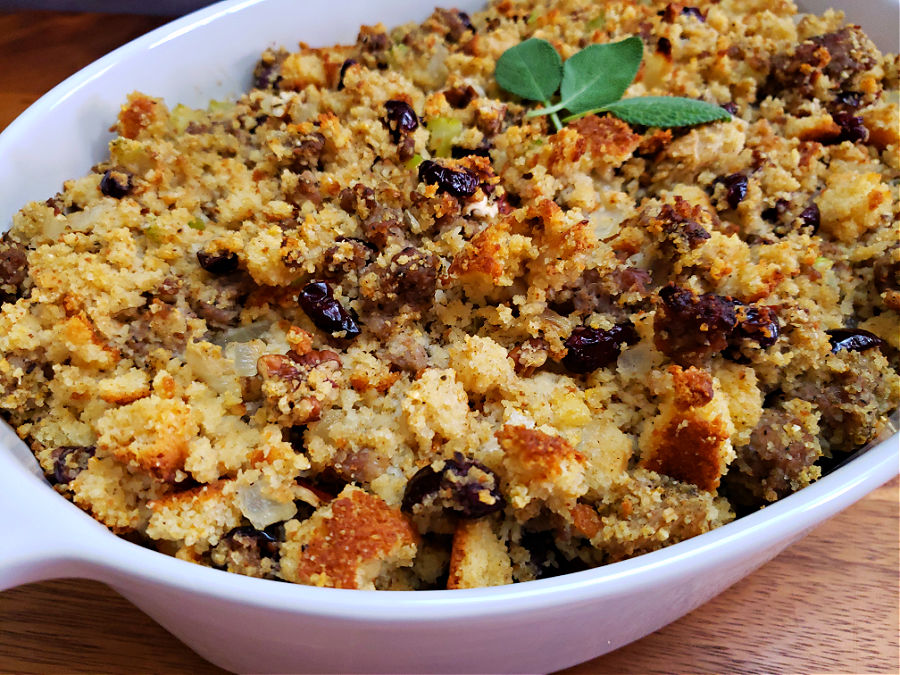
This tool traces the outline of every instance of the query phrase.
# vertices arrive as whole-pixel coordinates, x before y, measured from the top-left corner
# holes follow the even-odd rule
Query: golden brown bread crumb
[[[447,588],[471,588],[500,585],[512,583],[512,569],[505,542],[494,533],[491,519],[484,518],[470,521],[465,520],[458,523],[453,539],[452,553],[450,558]]]
[[[418,537],[406,517],[379,498],[361,490],[347,487],[333,502],[318,511],[304,524],[287,529],[287,542],[282,548],[282,574],[288,581],[341,588],[371,588],[383,570],[392,565],[410,565],[415,554]]]

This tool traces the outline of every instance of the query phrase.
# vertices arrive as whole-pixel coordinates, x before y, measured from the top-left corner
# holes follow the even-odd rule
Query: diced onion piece
[[[272,524],[290,519],[296,514],[297,509],[293,501],[281,502],[270,499],[266,494],[265,486],[258,481],[246,486],[242,486],[237,489],[237,503],[243,515],[250,521],[254,528],[261,530]]]

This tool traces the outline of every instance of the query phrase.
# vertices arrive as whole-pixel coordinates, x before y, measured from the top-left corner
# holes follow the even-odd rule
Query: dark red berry
[[[558,548],[554,530],[529,531],[523,529],[520,541],[521,546],[527,550],[530,555],[529,565],[538,579],[556,577],[562,575],[586,570],[590,567],[577,556],[570,559]]]
[[[767,348],[776,343],[780,333],[779,322],[774,308],[766,306],[746,305],[734,299],[737,321],[733,336],[737,338],[751,339],[757,342],[761,348]]]
[[[460,159],[467,156],[476,156],[485,157],[490,159],[490,148],[485,147],[471,148],[467,148],[454,145],[451,149],[451,157],[455,159]]]
[[[458,11],[457,15],[461,24],[468,30],[475,34],[476,30],[472,22],[469,14],[463,11]]]
[[[736,173],[717,179],[726,187],[726,196],[727,202],[731,209],[736,209],[746,196],[748,184],[748,180],[746,176],[740,173]]]
[[[607,330],[597,329],[586,326],[577,326],[564,344],[568,351],[561,362],[569,371],[577,373],[589,373],[599,368],[607,366],[615,362],[620,354],[623,346],[627,344],[635,344],[639,339],[634,327],[631,323],[618,324]]]
[[[318,328],[338,338],[337,333],[343,333],[342,337],[350,339],[360,335],[360,328],[354,319],[334,297],[332,290],[327,283],[320,281],[315,281],[306,285],[298,296],[298,304]]]
[[[290,444],[293,449],[298,452],[305,452],[305,442],[304,437],[307,429],[307,425],[294,425],[290,427],[282,429],[282,440]]]
[[[728,102],[720,106],[732,115],[737,115],[738,110],[737,105],[733,102]]]
[[[789,201],[784,199],[778,199],[776,202],[774,207],[768,208],[762,211],[761,216],[766,221],[774,224],[778,224],[782,218],[789,210],[791,205]]]
[[[54,464],[54,478],[58,484],[68,484],[87,468],[89,460],[95,453],[95,448],[88,446],[62,446],[54,450],[51,454]]]
[[[705,17],[702,13],[700,9],[696,7],[685,7],[681,10],[681,14],[687,16],[691,16],[702,22],[705,22]]]
[[[340,70],[338,82],[336,87],[338,91],[342,90],[344,87],[344,77],[347,70],[350,66],[358,64],[358,60],[351,58],[347,58],[343,63]]]
[[[111,169],[105,172],[100,184],[100,190],[103,195],[119,199],[127,195],[132,190],[132,182],[130,174],[121,170]]]
[[[198,261],[201,267],[208,272],[216,276],[222,276],[230,274],[236,271],[238,267],[238,256],[235,252],[223,251],[211,253],[202,250],[197,252]]]
[[[258,530],[251,526],[240,526],[229,531],[222,539],[233,548],[243,548],[255,553],[262,557],[275,557],[278,553],[279,541],[283,536],[283,529],[279,523],[267,527],[263,530]]]
[[[660,37],[657,42],[656,49],[657,52],[665,57],[670,58],[672,53],[672,46],[671,42],[668,38],[664,37]]]
[[[831,352],[836,353],[841,350],[854,351],[865,351],[874,348],[879,348],[885,345],[885,341],[868,331],[856,328],[841,328],[826,331],[829,336],[831,347]]]
[[[837,142],[849,141],[854,143],[859,142],[866,142],[869,137],[869,132],[864,124],[861,116],[856,116],[849,112],[836,112],[832,117],[841,130],[840,136],[838,137]]]
[[[411,513],[436,508],[450,511],[463,518],[478,518],[503,509],[506,503],[500,489],[500,482],[495,473],[482,464],[459,453],[455,453],[454,458],[443,460],[443,466],[438,471],[431,465],[423,467],[408,481],[401,504],[402,510]]]
[[[419,165],[418,174],[420,180],[426,183],[438,185],[439,189],[458,197],[470,196],[477,190],[479,182],[475,175],[465,169],[451,169],[431,160],[425,160]]]
[[[858,92],[846,91],[848,92],[841,92],[836,95],[834,101],[836,105],[845,110],[856,110],[862,105],[862,94]]]
[[[478,92],[470,85],[459,86],[444,90],[443,94],[448,103],[455,109],[465,109],[474,99],[478,97]]]
[[[418,127],[419,123],[418,118],[414,110],[406,101],[400,100],[390,100],[385,103],[385,107],[387,111],[386,123],[392,138],[395,143],[399,142],[403,136],[412,132]]]
[[[818,207],[814,202],[799,214],[799,218],[803,226],[810,227],[813,233],[817,232],[820,224],[820,212]]]

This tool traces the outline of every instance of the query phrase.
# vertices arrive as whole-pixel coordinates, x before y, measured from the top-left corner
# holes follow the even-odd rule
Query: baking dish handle
[[[36,581],[69,576],[84,576],[85,560],[79,553],[85,547],[79,544],[86,529],[83,523],[77,522],[80,512],[72,508],[39,477],[26,466],[26,462],[34,463],[33,458],[18,458],[15,445],[20,441],[7,439],[9,428],[0,428],[0,590]]]

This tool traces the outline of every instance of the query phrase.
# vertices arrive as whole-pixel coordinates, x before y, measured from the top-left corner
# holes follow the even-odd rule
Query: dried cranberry
[[[258,530],[251,526],[241,526],[233,529],[224,536],[223,540],[233,545],[254,549],[262,557],[274,557],[278,554],[279,542],[283,535],[282,527],[278,524],[273,524],[262,530]]]
[[[110,169],[105,172],[103,177],[100,182],[100,191],[106,196],[119,199],[129,194],[133,186],[130,174],[120,170]]]
[[[333,336],[337,333],[344,333],[343,337],[349,339],[360,335],[360,328],[354,319],[334,297],[332,290],[326,282],[315,281],[306,285],[298,296],[298,302],[300,306],[317,327]]]
[[[269,89],[278,90],[278,86],[283,79],[280,73],[281,66],[287,55],[287,52],[283,50],[276,52],[270,50],[266,50],[256,65],[253,72],[253,86],[257,89]]]
[[[733,102],[728,102],[719,106],[728,112],[732,115],[737,115],[738,111],[737,105]]]
[[[810,227],[813,233],[817,232],[820,224],[820,212],[818,206],[814,203],[813,203],[805,209],[799,214],[799,218],[803,226]]]
[[[659,291],[660,305],[654,319],[654,342],[658,349],[681,363],[689,363],[727,348],[729,338],[737,323],[734,302],[729,298],[712,294],[695,295],[692,291],[670,284]]]
[[[465,12],[454,9],[435,9],[435,15],[447,29],[447,41],[451,43],[458,43],[468,30],[474,34],[476,30],[472,23],[469,15]]]
[[[840,92],[835,96],[834,103],[841,108],[847,110],[855,110],[862,106],[862,94],[858,92],[846,91],[848,92]]]
[[[685,16],[692,16],[701,22],[705,22],[705,17],[697,7],[680,7],[677,3],[669,3],[664,10],[657,11],[657,15],[661,16],[666,23],[673,23],[679,14]]]
[[[556,544],[556,538],[552,530],[547,530],[536,532],[524,530],[521,536],[520,543],[530,554],[529,562],[537,579],[556,577],[562,575],[586,570],[590,567],[578,557],[570,559],[566,557]]]
[[[418,174],[420,180],[426,183],[437,184],[440,189],[452,195],[459,197],[470,196],[477,190],[479,182],[475,175],[465,169],[451,169],[431,160],[425,160],[419,165]]]
[[[506,503],[500,491],[500,482],[495,473],[482,464],[459,453],[455,453],[454,458],[443,460],[443,467],[437,470],[431,465],[425,466],[412,476],[408,482],[401,504],[402,510],[411,513],[432,507],[448,510],[463,518],[478,518],[503,509]]]
[[[406,101],[400,100],[389,100],[384,104],[387,111],[386,123],[392,138],[395,143],[399,142],[404,135],[412,132],[418,127],[419,123],[418,118],[414,110]]]
[[[344,87],[344,77],[347,70],[350,66],[358,64],[358,60],[351,58],[347,58],[343,63],[340,69],[338,82],[336,87],[338,91],[342,90]]]
[[[748,184],[748,180],[746,176],[740,173],[736,173],[717,179],[726,187],[726,196],[727,202],[731,209],[736,209],[746,196]]]
[[[879,348],[885,345],[885,341],[868,331],[857,328],[845,328],[841,329],[835,329],[826,331],[829,336],[831,347],[831,352],[836,353],[841,350],[854,351],[865,351],[874,348]]]
[[[465,109],[474,99],[478,97],[478,92],[470,85],[465,86],[459,86],[448,89],[443,92],[445,98],[450,106],[456,109]]]
[[[849,112],[836,112],[832,117],[835,122],[841,129],[841,133],[836,142],[850,141],[854,143],[859,142],[866,142],[869,137],[869,132],[863,122],[862,116],[855,116]]]
[[[202,250],[197,252],[198,261],[201,267],[208,272],[216,276],[221,276],[230,274],[236,271],[238,267],[238,256],[235,252],[225,251],[210,253]]]
[[[657,42],[656,49],[657,52],[667,58],[671,58],[672,50],[672,46],[671,42],[668,38],[664,37],[660,37]]]
[[[586,326],[579,326],[574,329],[565,343],[567,352],[561,363],[570,371],[577,373],[589,373],[599,368],[607,366],[615,362],[625,344],[634,344],[640,340],[632,323],[620,323],[607,330],[597,329]]]
[[[460,23],[463,26],[468,30],[474,33],[477,32],[472,22],[469,14],[463,11],[457,11],[457,15]]]
[[[782,218],[788,211],[791,205],[789,201],[784,199],[778,199],[773,207],[762,210],[761,217],[767,221],[776,224],[780,222]]]
[[[282,429],[282,440],[290,444],[293,449],[298,452],[302,452],[305,451],[305,433],[307,429],[307,425],[294,425],[290,427]]]
[[[53,451],[52,456],[54,464],[54,478],[58,484],[67,484],[76,478],[81,472],[87,468],[89,460],[95,453],[95,448],[88,446],[62,446]]]
[[[737,320],[737,325],[734,331],[734,337],[751,339],[757,342],[762,349],[772,346],[778,339],[780,332],[779,324],[775,310],[767,306],[746,305],[740,301],[734,300]]]
[[[451,157],[455,159],[460,159],[467,156],[476,156],[485,157],[490,159],[490,149],[485,147],[471,148],[467,148],[454,145],[451,149]]]
[[[702,13],[700,9],[696,7],[689,6],[685,7],[681,10],[681,14],[687,16],[692,16],[701,22],[705,22],[705,17]]]

